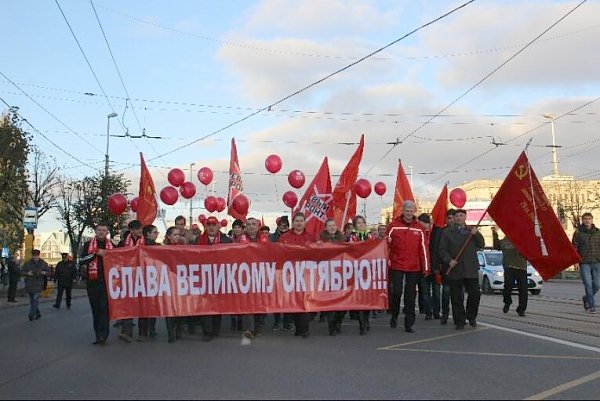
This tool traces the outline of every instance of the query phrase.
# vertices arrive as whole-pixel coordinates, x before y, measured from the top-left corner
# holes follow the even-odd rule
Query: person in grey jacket
[[[579,265],[581,278],[584,286],[585,294],[582,298],[585,310],[590,313],[596,313],[595,301],[594,297],[600,288],[600,230],[593,223],[593,217],[591,213],[587,212],[582,215],[582,223],[575,232],[573,238],[573,243],[582,259]]]
[[[467,318],[471,327],[477,327],[476,319],[478,311],[480,298],[480,290],[478,282],[478,272],[479,264],[476,252],[485,246],[485,240],[476,227],[466,227],[466,211],[462,209],[456,209],[454,217],[454,225],[444,229],[440,242],[440,255],[442,263],[449,266],[447,278],[451,291],[451,298],[453,318],[457,330],[463,330]],[[462,299],[463,289],[468,295],[466,310]],[[468,241],[461,255],[459,253],[467,241]]]
[[[49,273],[48,265],[44,260],[40,258],[40,251],[35,248],[32,252],[32,258],[23,265],[22,272],[25,277],[25,288],[29,295],[30,302],[29,319],[31,321],[36,320],[41,318],[41,314],[39,310],[39,298],[44,286],[44,279]]]

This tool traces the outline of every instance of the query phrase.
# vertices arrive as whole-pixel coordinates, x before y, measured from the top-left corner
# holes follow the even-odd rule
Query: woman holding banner
[[[345,243],[345,237],[343,233],[338,230],[336,223],[334,219],[328,219],[325,224],[325,230],[320,233],[319,241],[323,242],[338,243]],[[343,316],[346,312],[326,312],[329,334],[330,336],[334,336],[339,333],[341,333],[341,323]]]
[[[279,242],[291,244],[304,244],[313,242],[317,242],[313,235],[305,230],[306,218],[302,212],[295,212],[292,223],[292,229],[281,235]],[[294,320],[296,328],[295,336],[301,336],[304,338],[308,337],[310,334],[309,328],[310,314],[306,312],[294,313]]]
[[[353,228],[349,240],[350,243],[362,242],[377,239],[370,231],[367,226],[366,219],[360,215],[356,215],[352,221]],[[359,323],[359,335],[366,335],[370,329],[369,320],[370,310],[362,310],[360,311],[352,311],[351,315],[357,316]],[[340,325],[341,323],[341,317],[340,319]]]

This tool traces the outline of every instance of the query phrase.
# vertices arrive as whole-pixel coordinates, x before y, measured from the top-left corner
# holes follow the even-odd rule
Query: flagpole
[[[528,168],[528,172],[530,184],[531,195],[532,199],[532,203],[534,214],[534,235],[540,239],[540,243],[541,251],[542,256],[548,256],[548,252],[544,240],[542,236],[539,222],[538,218],[536,202],[535,197],[533,185],[533,180],[531,172],[531,166],[529,162],[529,158],[527,157]],[[527,156],[527,151],[530,144],[533,138],[531,138],[526,145],[525,150]]]
[[[470,242],[474,235],[471,231],[469,234],[469,236],[461,248],[457,255],[453,260],[457,261],[458,263],[458,260],[462,255],[467,246]],[[475,226],[473,227],[477,228],[480,226],[481,222],[487,213],[487,207],[486,209]],[[448,270],[447,274],[449,274],[452,269],[452,267],[451,266]]]
[[[348,212],[349,204],[351,196],[351,190],[347,192],[346,193],[346,202],[344,210],[343,217],[341,223],[342,227],[346,224],[347,212]]]

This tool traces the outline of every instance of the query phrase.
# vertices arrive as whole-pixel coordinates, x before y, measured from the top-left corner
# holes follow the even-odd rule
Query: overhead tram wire
[[[345,66],[317,80],[269,105],[255,111],[242,118],[235,121],[202,137],[195,140],[185,145],[180,146],[159,156],[168,155],[197,143],[212,136],[216,135],[257,115],[264,111],[267,111],[273,107],[286,101],[298,95],[319,84],[340,73],[345,71],[394,45],[417,32],[447,17],[474,2],[476,0],[469,0],[440,16],[422,25],[399,38],[376,50]],[[156,158],[149,160],[150,162]]]
[[[599,96],[576,107],[556,117],[554,120],[555,121],[570,115],[574,112],[582,109],[589,106],[594,103],[600,100],[600,96]],[[541,128],[546,126],[550,124],[550,122],[544,122],[506,141],[504,144],[515,141],[517,139],[534,132]],[[495,150],[500,146],[495,146],[479,154],[465,162],[454,168],[452,170],[458,169],[463,167],[477,160]],[[445,173],[427,182],[421,186],[416,189],[418,189],[430,184],[440,179],[445,177],[451,173],[446,172]]]
[[[391,147],[372,167],[367,170],[366,174],[367,174],[389,155],[396,147],[407,139],[411,137],[437,117],[443,113],[463,98],[493,75],[528,48],[545,34],[552,29],[580,7],[587,2],[587,0],[583,0],[561,17],[515,53],[490,72],[460,95],[443,108],[442,109],[401,139],[397,140],[396,144]]]
[[[100,19],[93,2],[90,0],[90,4],[92,8],[97,22],[114,65],[116,71],[126,96],[126,107],[127,105],[127,100],[131,106],[132,112],[137,123],[139,129],[142,134],[142,136],[154,152],[154,153],[158,155],[158,151],[154,147],[149,141],[145,133],[145,130],[142,126],[136,112],[134,104],[131,101],[131,97],[127,88],[115,57],[107,37]],[[130,141],[134,142],[131,137],[129,137]],[[126,137],[128,134],[126,132]]]
[[[359,58],[354,56],[334,55],[329,54],[300,52],[256,46],[249,44],[220,39],[160,24],[113,9],[99,3],[95,1],[95,5],[105,10],[131,20],[173,33],[206,41],[215,43],[226,46],[236,47],[248,50],[253,50],[271,53],[276,55],[309,57],[313,58],[353,60]],[[524,44],[514,44],[493,48],[467,51],[445,54],[403,57],[408,60],[429,59],[438,59],[465,56],[469,56],[493,53],[513,49],[521,46]],[[547,38],[539,42],[546,42],[571,36],[600,27],[600,23],[584,28]],[[390,60],[393,58],[380,57],[373,60]]]
[[[51,144],[63,153],[69,157],[73,159],[82,165],[90,168],[93,170],[98,170],[98,169],[74,156],[68,152],[62,147],[58,145],[49,138],[34,126],[28,119],[24,118],[19,114],[19,117],[21,117],[21,121],[25,123],[30,127],[38,134],[48,141]],[[13,108],[4,98],[0,97],[0,101],[10,109]]]
[[[61,125],[67,129],[67,130],[75,135],[98,152],[103,153],[102,151],[82,136],[74,130],[68,126],[61,120],[52,113],[38,102],[30,95],[1,71],[0,70],[0,75],[7,81],[11,84],[25,96],[50,116]]]

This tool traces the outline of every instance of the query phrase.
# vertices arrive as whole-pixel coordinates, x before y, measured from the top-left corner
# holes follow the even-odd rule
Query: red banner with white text
[[[111,320],[135,317],[191,316],[195,315],[333,311],[342,310],[380,310],[388,308],[387,287],[387,244],[381,240],[347,244],[313,244],[301,245],[274,243],[223,244],[208,246],[150,246],[138,248],[121,248],[108,251],[104,259],[104,271]]]

